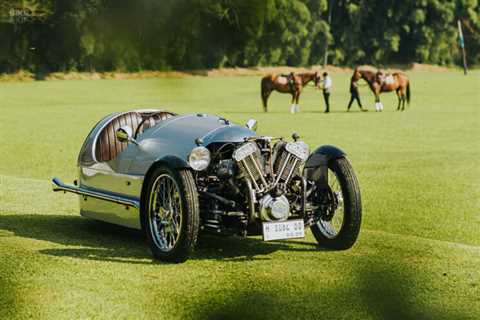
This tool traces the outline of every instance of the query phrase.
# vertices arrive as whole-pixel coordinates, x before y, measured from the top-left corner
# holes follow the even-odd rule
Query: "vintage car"
[[[361,218],[361,201],[359,187],[355,174],[344,152],[331,145],[320,146],[310,153],[309,148],[294,132],[292,142],[279,137],[256,135],[256,120],[249,120],[245,126],[235,124],[224,118],[201,113],[180,115],[163,110],[143,109],[110,114],[97,123],[88,135],[78,155],[79,179],[72,185],[65,184],[57,178],[53,178],[53,190],[80,194],[80,214],[86,217],[141,230],[145,233],[147,241],[155,258],[171,262],[183,262],[188,258],[195,246],[198,236],[205,232],[228,235],[263,235],[263,241],[305,237],[305,226],[310,228],[319,245],[329,248],[346,249],[353,245],[359,233]]]

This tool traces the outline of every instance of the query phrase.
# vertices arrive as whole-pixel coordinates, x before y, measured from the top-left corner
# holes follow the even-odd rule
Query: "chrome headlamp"
[[[192,169],[196,170],[197,171],[201,171],[206,169],[210,163],[211,159],[211,156],[209,151],[206,147],[200,146],[193,148],[188,158],[188,162]]]

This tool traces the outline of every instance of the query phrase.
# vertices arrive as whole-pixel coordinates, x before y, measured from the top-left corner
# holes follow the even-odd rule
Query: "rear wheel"
[[[199,225],[199,217],[198,196],[195,183],[191,172],[187,170],[173,170],[166,167],[159,167],[153,171],[149,179],[142,205],[142,225],[149,245],[154,257],[160,260],[170,262],[183,262],[187,260],[195,245],[197,240]]]
[[[328,169],[328,188],[325,190],[317,189],[313,195],[313,203],[318,208],[316,214],[316,223],[310,227],[313,234],[319,244],[325,247],[335,249],[349,249],[355,242],[359,233],[361,222],[362,211],[359,185],[351,164],[346,158],[340,158],[329,162]]]

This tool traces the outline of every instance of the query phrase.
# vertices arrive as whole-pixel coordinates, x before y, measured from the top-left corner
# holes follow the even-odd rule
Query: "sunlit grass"
[[[258,77],[232,77],[218,78],[194,77],[174,79],[73,81],[18,83],[3,83],[0,89],[0,126],[3,136],[0,147],[0,319],[26,318],[218,318],[309,318],[388,319],[397,318],[458,319],[479,317],[480,255],[480,128],[480,72],[465,77],[460,73],[412,73],[412,104],[406,112],[395,112],[396,100],[393,94],[381,97],[385,107],[384,113],[374,113],[372,96],[365,87],[361,87],[363,102],[371,111],[363,114],[354,106],[350,113],[345,112],[348,99],[348,74],[333,75],[332,114],[324,115],[321,93],[307,87],[301,98],[302,113],[289,115],[289,96],[273,93],[268,115],[261,111]],[[364,207],[364,220],[359,241],[351,250],[340,252],[318,250],[310,234],[302,241],[264,243],[256,238],[203,238],[193,258],[180,266],[154,263],[139,233],[78,217],[77,197],[51,193],[48,179],[55,175],[69,181],[75,178],[77,154],[85,136],[94,124],[107,113],[138,107],[164,107],[175,112],[207,112],[221,115],[241,123],[252,117],[259,120],[259,133],[289,137],[296,130],[312,147],[322,144],[335,144],[347,152],[359,177]]]

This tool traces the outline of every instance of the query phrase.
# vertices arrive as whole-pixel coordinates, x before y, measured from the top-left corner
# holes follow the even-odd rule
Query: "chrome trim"
[[[263,172],[260,168],[253,154],[251,154],[246,157],[249,157],[251,161],[252,161],[254,166],[257,171],[264,186],[264,188],[268,188],[268,184],[264,177],[264,173]]]
[[[80,187],[64,184],[61,180],[57,178],[52,178],[52,188],[54,192],[62,191],[69,192],[85,196],[107,201],[132,207],[139,209],[140,207],[140,201],[133,199],[131,199],[117,195],[113,195],[97,191],[90,190]]]
[[[248,156],[253,154],[257,152],[259,152],[259,150],[257,146],[254,142],[248,142],[239,147],[233,152],[232,157],[237,161],[241,161],[248,157]]]
[[[276,186],[280,180],[287,165],[292,155],[291,153],[288,153],[286,159],[285,159],[281,169],[280,169],[278,173],[276,173],[277,176],[275,181],[274,186]]]
[[[256,190],[260,191],[260,189],[254,177],[254,176],[245,160],[246,159],[243,159],[239,161],[242,163],[246,170],[255,187]]]
[[[255,219],[255,205],[256,199],[255,192],[252,187],[252,185],[249,179],[245,179],[248,191],[249,213],[249,222],[253,222]]]
[[[298,142],[290,142],[286,144],[285,149],[289,152],[297,157],[303,161],[307,161],[309,154],[309,149],[305,142],[301,141],[296,141]]]
[[[288,183],[292,175],[296,168],[297,164],[299,160],[298,158],[295,158],[293,163],[291,167],[291,169],[285,181],[287,183]]]

